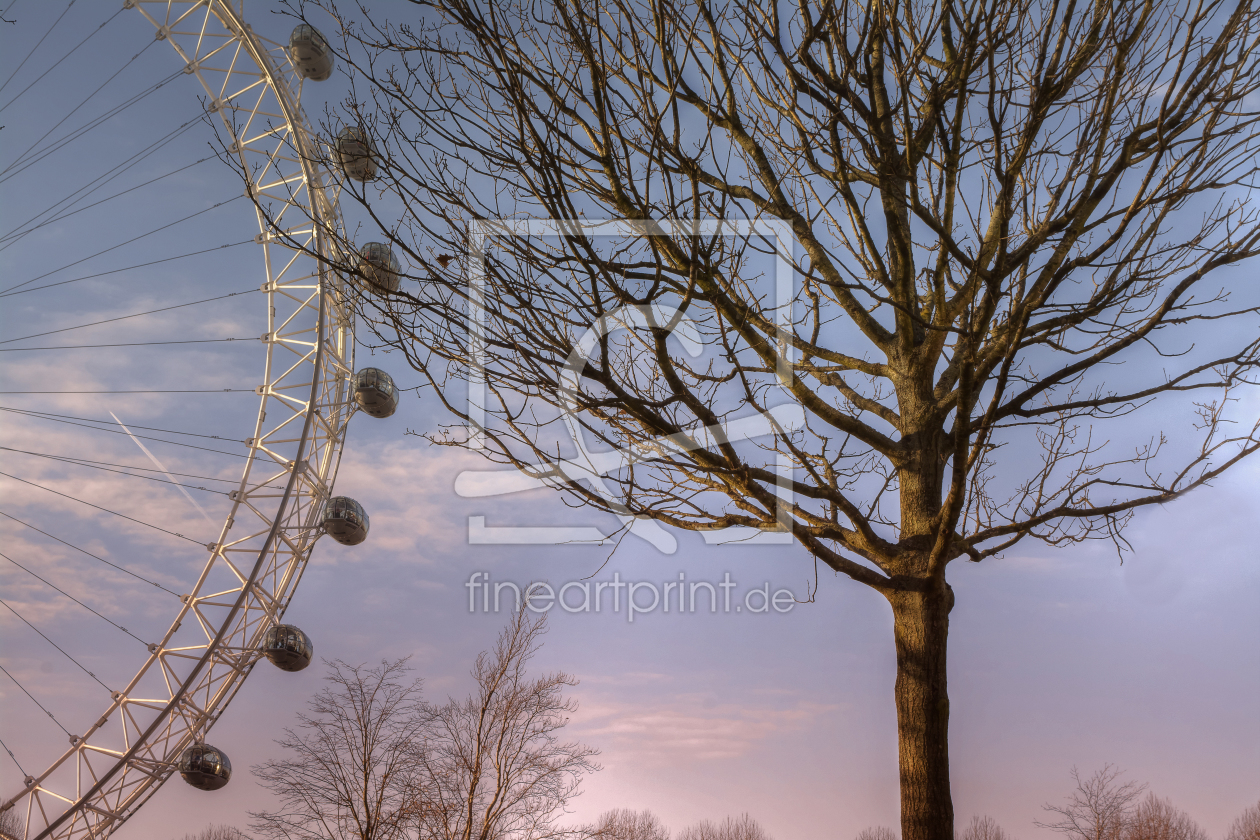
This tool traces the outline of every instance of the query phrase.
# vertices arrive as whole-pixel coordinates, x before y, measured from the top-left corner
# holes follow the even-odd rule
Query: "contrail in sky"
[[[205,511],[165,467],[137,437],[133,435],[117,416],[111,411],[111,415],[118,424],[160,470],[166,474],[180,491],[205,519],[213,525],[213,521]]]

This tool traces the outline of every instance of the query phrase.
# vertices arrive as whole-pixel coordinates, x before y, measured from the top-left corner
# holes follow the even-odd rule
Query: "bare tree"
[[[1246,809],[1234,822],[1225,840],[1260,840],[1260,803]]]
[[[1122,771],[1109,764],[1083,781],[1075,767],[1070,772],[1077,785],[1067,805],[1061,806],[1045,805],[1045,809],[1059,818],[1051,823],[1035,822],[1038,826],[1051,829],[1065,835],[1070,840],[1124,840],[1132,823],[1136,808],[1135,803],[1147,787],[1134,781],[1120,782]]]
[[[524,609],[517,609],[502,632],[493,651],[480,654],[472,670],[477,690],[468,698],[430,707],[416,764],[422,779],[422,805],[417,814],[418,835],[426,840],[538,840],[585,837],[585,830],[557,826],[565,805],[576,793],[584,776],[599,768],[591,759],[597,752],[579,743],[560,741],[559,734],[577,705],[562,695],[565,688],[576,684],[576,679],[560,671],[530,678],[525,669],[540,645],[540,636],[545,630],[545,614],[531,618]]]
[[[738,817],[728,817],[720,823],[704,820],[683,829],[677,834],[677,840],[771,840],[770,836],[759,823],[748,814],[744,813]]]
[[[223,824],[212,824],[195,834],[186,834],[183,840],[249,840],[248,836],[243,832],[235,827]]]
[[[959,840],[1011,840],[1010,836],[1001,828],[995,820],[985,814],[984,816],[973,816],[967,827],[961,834]]]
[[[0,837],[3,840],[20,840],[24,835],[22,820],[15,810],[11,809],[0,813]]]
[[[649,810],[613,809],[602,814],[589,831],[590,836],[602,840],[670,840],[670,832],[656,815]]]
[[[1260,252],[1256,193],[1260,15],[1252,0],[1157,0],[1081,3],[1056,0],[844,0],[786,5],[755,0],[415,0],[413,20],[345,16],[327,0],[353,93],[334,122],[352,123],[369,136],[381,167],[376,182],[343,191],[405,262],[415,284],[377,296],[351,241],[333,269],[358,281],[360,307],[381,343],[398,349],[487,457],[619,518],[632,532],[668,545],[664,526],[700,531],[788,532],[821,563],[884,596],[893,612],[903,838],[953,840],[948,764],[947,633],[954,596],[945,572],[953,560],[985,561],[1030,537],[1055,546],[1102,538],[1124,549],[1123,528],[1138,508],[1162,504],[1211,481],[1260,447],[1256,416],[1241,414],[1240,394],[1255,384],[1260,355],[1255,299],[1231,300],[1245,279],[1236,266]],[[571,434],[612,446],[621,455],[598,467],[560,457]],[[560,220],[527,236],[505,225],[468,239],[469,224],[507,218]],[[774,255],[792,268],[790,302],[775,299]],[[769,227],[704,224],[701,219],[753,220]],[[624,220],[622,228],[582,226],[585,219]],[[469,382],[487,398],[469,408]],[[460,431],[434,441],[465,446]]]
[[[1189,815],[1172,805],[1171,800],[1158,798],[1154,793],[1150,793],[1135,808],[1124,836],[1126,840],[1208,840],[1208,835]]]
[[[864,828],[857,836],[854,840],[898,840],[896,832],[889,828],[882,826]]]
[[[254,830],[263,837],[281,840],[397,840],[413,836],[421,779],[414,758],[417,741],[422,737],[426,720],[420,698],[421,681],[405,682],[409,669],[406,658],[369,668],[337,661],[330,663],[326,686],[310,702],[310,715],[300,714],[297,730],[287,729],[278,744],[293,755],[287,758],[268,761],[252,769],[257,779],[281,801],[280,811],[252,813]]]
[[[294,756],[254,767],[255,776],[284,804],[281,811],[253,813],[255,831],[272,840],[410,840],[541,840],[586,837],[586,830],[559,828],[554,823],[586,774],[596,769],[592,750],[580,744],[560,741],[557,734],[577,706],[562,696],[563,688],[577,683],[566,673],[554,673],[532,678],[525,672],[545,629],[545,615],[531,620],[525,610],[516,610],[492,651],[480,654],[472,671],[478,689],[471,698],[435,704],[422,701],[419,680],[403,684],[408,668],[406,658],[369,668],[332,662],[327,680],[332,684],[311,700],[312,715],[299,715],[299,726],[277,742]]]

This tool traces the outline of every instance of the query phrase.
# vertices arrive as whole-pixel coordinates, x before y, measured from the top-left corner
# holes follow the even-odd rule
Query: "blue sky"
[[[1107,545],[1054,549],[1026,542],[1004,559],[952,565],[951,750],[955,807],[961,821],[986,812],[1020,838],[1050,837],[1031,823],[1068,792],[1073,765],[1088,773],[1111,761],[1191,813],[1215,837],[1260,795],[1260,723],[1254,707],[1260,692],[1260,575],[1253,529],[1260,518],[1260,462],[1164,508],[1140,512],[1126,532],[1135,549],[1121,562]],[[778,838],[848,838],[867,825],[898,822],[891,614],[876,594],[824,570],[815,602],[780,613],[585,614],[556,611],[537,667],[563,669],[580,679],[572,734],[602,751],[602,769],[575,802],[573,819],[589,819],[612,807],[652,808],[671,826],[748,810]],[[814,581],[814,564],[796,547],[709,547],[695,534],[677,534],[678,551],[665,556],[634,536],[617,547],[468,545],[469,516],[484,516],[487,524],[615,526],[611,517],[567,508],[547,490],[496,499],[462,499],[453,489],[458,473],[484,467],[474,454],[432,447],[405,432],[434,430],[442,419],[431,404],[408,393],[395,417],[379,421],[359,414],[352,424],[336,490],[362,501],[372,517],[372,535],[358,548],[321,541],[287,617],[313,636],[318,657],[359,662],[410,655],[431,699],[467,691],[472,658],[494,640],[504,617],[468,609],[469,575],[484,571],[494,581],[632,580],[737,581],[736,598],[765,583],[803,595]],[[118,15],[79,49],[71,48],[115,12],[114,4],[77,3],[0,93],[0,160],[8,165],[153,38],[151,28],[132,11]],[[216,821],[246,826],[248,811],[269,805],[247,768],[278,753],[272,740],[319,687],[320,667],[289,675],[262,663],[208,739],[228,752],[238,773],[227,790],[208,795],[172,780],[118,836],[162,840]],[[251,246],[237,246],[2,299],[0,341],[258,287],[261,259]],[[0,353],[0,391],[253,388],[262,356],[258,342]],[[238,176],[209,159],[120,198],[46,226],[0,251],[4,289],[241,194]],[[181,75],[134,107],[0,185],[4,233],[198,115],[193,80]],[[0,476],[0,510],[179,591],[205,558],[197,546]],[[0,406],[29,410],[218,436],[214,449],[247,435],[256,406],[252,394],[5,394]],[[2,551],[147,640],[161,632],[174,613],[174,598],[5,519]],[[3,599],[107,684],[125,681],[144,658],[142,646],[7,561],[0,569]],[[211,538],[218,532],[176,488],[4,450],[2,471],[176,532]],[[73,732],[107,706],[107,692],[8,610],[0,610],[0,663]],[[262,331],[261,297],[248,295],[6,345],[0,348],[257,337]],[[239,198],[158,234],[55,273],[36,286],[244,242],[258,230],[249,204]],[[3,447],[141,466],[150,462],[128,437],[5,412],[0,427]],[[7,678],[0,674],[4,740],[29,773],[64,750],[67,737]],[[50,136],[56,137],[180,69],[169,47],[158,42]],[[198,122],[96,194],[102,198],[209,156],[210,127]],[[0,30],[0,79],[6,79],[66,5],[23,0]],[[239,457],[146,442],[170,471],[228,480],[239,472]],[[262,2],[247,9],[256,30],[280,41],[292,25]],[[359,363],[386,368],[404,388],[415,383],[395,354],[360,352]],[[307,91],[308,114],[345,94],[336,77]],[[19,789],[21,772],[0,755],[4,798]],[[227,510],[224,497],[190,490],[213,520]],[[67,60],[16,99],[15,95],[69,51]],[[1240,282],[1255,284],[1255,267],[1235,269]],[[1237,410],[1254,415],[1259,404],[1252,394]]]

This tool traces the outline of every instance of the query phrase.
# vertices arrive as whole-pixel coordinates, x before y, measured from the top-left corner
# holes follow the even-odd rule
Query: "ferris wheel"
[[[327,43],[316,29],[301,24],[284,43],[262,37],[244,20],[243,3],[224,0],[125,0],[124,12],[172,48],[190,98],[198,95],[216,124],[222,157],[234,162],[244,194],[254,204],[260,229],[251,246],[262,260],[258,278],[267,327],[257,344],[262,373],[252,390],[258,401],[251,428],[241,430],[244,464],[232,489],[224,491],[226,511],[212,540],[194,545],[196,560],[164,635],[150,641],[129,682],[113,686],[85,729],[64,727],[14,675],[5,672],[68,736],[69,742],[0,804],[0,814],[16,815],[21,838],[106,837],[133,814],[174,774],[202,790],[220,789],[232,776],[228,750],[207,743],[207,735],[261,657],[288,671],[302,670],[312,659],[312,640],[282,620],[318,537],[325,534],[349,546],[366,540],[369,518],[357,501],[332,494],[349,420],[356,411],[387,418],[398,405],[398,390],[387,372],[354,366],[355,294],[385,294],[398,288],[398,264],[389,250],[372,242],[358,249],[362,277],[343,277],[327,266],[344,262],[347,241],[337,201],[345,180],[370,181],[377,165],[364,135],[351,126],[326,145],[304,115],[300,98],[305,84],[329,79],[334,61]],[[173,594],[164,584],[7,514],[7,518]],[[116,415],[114,420],[171,481],[152,475],[147,478],[175,485],[206,516],[181,483]],[[97,420],[28,410],[23,415],[101,430]],[[33,571],[13,562],[135,639],[133,633]],[[91,465],[107,462],[53,455],[64,463]],[[54,644],[33,622],[15,612],[27,625]],[[191,543],[185,534],[149,525]],[[168,389],[169,393],[203,393],[195,389]],[[38,489],[50,488],[4,473]],[[135,523],[135,518],[91,504]],[[124,465],[135,478],[140,467]]]

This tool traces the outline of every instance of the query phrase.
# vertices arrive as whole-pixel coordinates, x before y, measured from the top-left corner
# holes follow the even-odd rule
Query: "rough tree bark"
[[[903,836],[932,836],[939,826],[953,826],[953,809],[950,787],[948,748],[949,703],[947,685],[947,646],[949,614],[953,604],[953,594],[947,582],[928,580],[915,581],[915,587],[889,593],[888,598],[893,610],[897,666],[895,697],[897,712]]]

